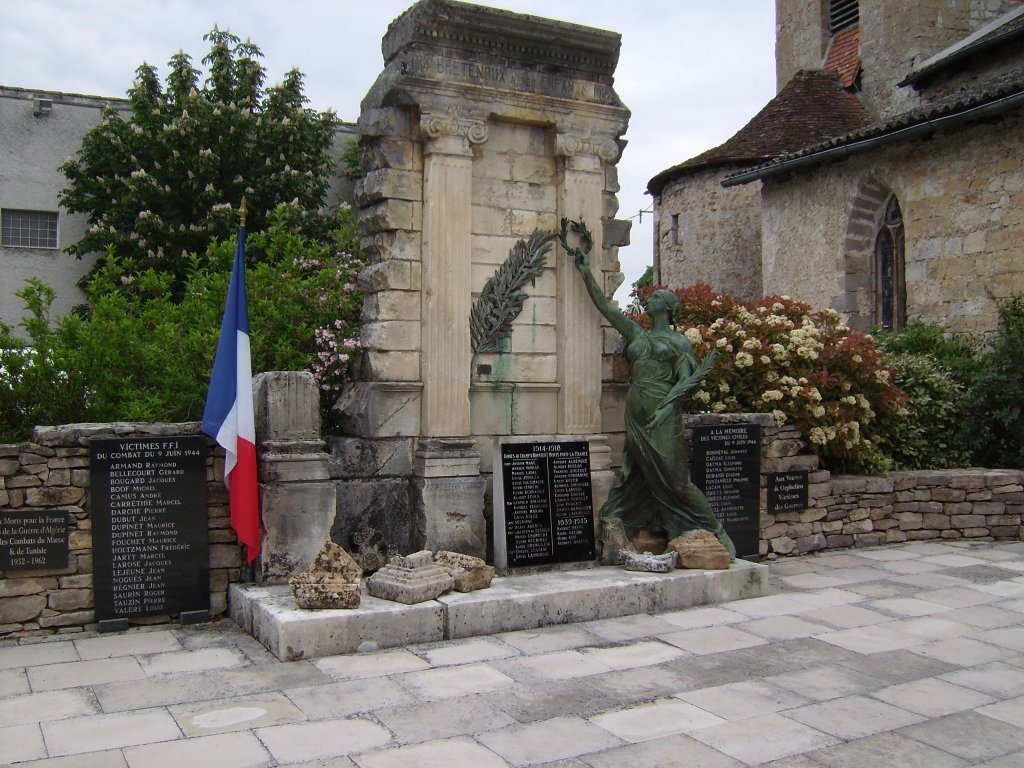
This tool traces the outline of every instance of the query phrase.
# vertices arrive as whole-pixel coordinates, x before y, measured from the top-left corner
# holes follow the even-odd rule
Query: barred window
[[[859,25],[859,9],[858,0],[829,0],[829,31],[830,35],[834,35],[840,31],[855,26]]]
[[[56,249],[58,245],[57,231],[58,213],[54,212],[5,209],[0,213],[0,230],[2,230],[2,246]]]

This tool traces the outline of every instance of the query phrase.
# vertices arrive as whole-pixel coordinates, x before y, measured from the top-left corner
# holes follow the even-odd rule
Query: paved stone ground
[[[774,594],[728,604],[309,661],[280,663],[229,621],[193,627],[135,631],[115,636],[78,636],[0,646],[0,763],[73,768],[182,768],[268,766],[391,768],[538,766],[585,768],[680,765],[690,768],[735,768],[752,765],[788,768],[1024,766],[1024,543],[926,543],[829,553],[778,562],[772,566]]]

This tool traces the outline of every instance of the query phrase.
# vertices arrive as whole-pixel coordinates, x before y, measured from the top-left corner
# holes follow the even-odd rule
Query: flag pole
[[[260,550],[260,519],[255,426],[251,372],[251,359],[245,277],[245,251],[247,206],[244,198],[239,209],[240,224],[223,319],[203,416],[202,431],[216,440],[225,450],[224,484],[228,488],[231,523],[240,544],[245,545],[247,562],[251,569]]]

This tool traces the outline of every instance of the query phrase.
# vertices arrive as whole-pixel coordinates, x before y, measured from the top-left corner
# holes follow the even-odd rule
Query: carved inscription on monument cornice
[[[478,115],[462,111],[456,106],[452,105],[445,110],[436,110],[426,109],[421,114],[421,127],[424,135],[432,139],[436,139],[445,136],[457,136],[465,138],[472,144],[479,144],[485,142],[489,135],[486,119]]]
[[[485,62],[474,61],[460,56],[452,50],[436,54],[415,53],[402,58],[401,70],[403,74],[445,83],[480,85],[507,91],[534,94],[607,105],[619,105],[618,99],[610,85],[590,80],[545,72],[519,66],[512,60]]]

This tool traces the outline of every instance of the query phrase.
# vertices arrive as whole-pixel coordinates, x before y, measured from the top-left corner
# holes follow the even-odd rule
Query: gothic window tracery
[[[904,255],[904,234],[903,215],[896,195],[890,195],[875,239],[874,254],[875,294],[875,323],[889,330],[899,329],[906,324],[906,299]]]

